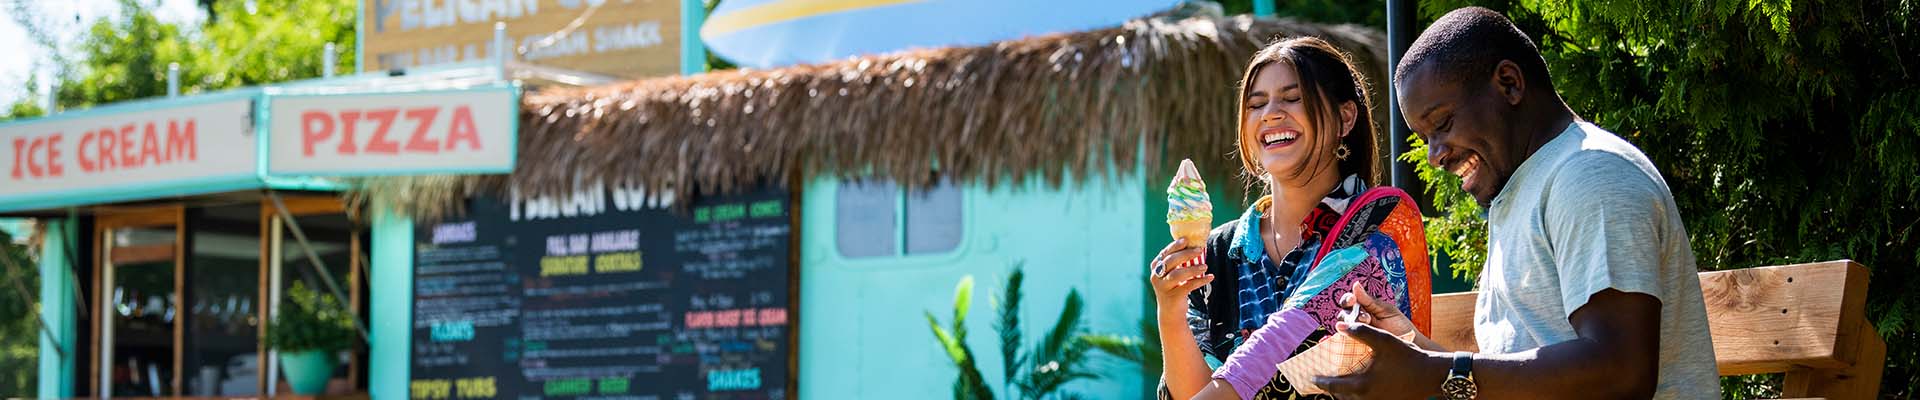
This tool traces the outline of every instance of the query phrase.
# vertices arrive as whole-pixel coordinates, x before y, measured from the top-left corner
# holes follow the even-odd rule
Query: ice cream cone
[[[1211,230],[1210,221],[1203,221],[1186,220],[1182,221],[1172,221],[1168,222],[1173,239],[1178,239],[1185,238],[1190,246],[1202,246],[1205,242],[1206,237]]]
[[[1186,238],[1188,246],[1203,246],[1207,235],[1211,229],[1212,215],[1212,205],[1204,183],[1191,160],[1183,160],[1167,190],[1169,207],[1167,220],[1172,236],[1177,239]]]

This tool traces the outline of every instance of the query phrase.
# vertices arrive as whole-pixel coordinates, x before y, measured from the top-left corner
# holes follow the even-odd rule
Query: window
[[[359,230],[349,221],[342,204],[336,196],[286,196],[284,204],[315,252],[311,259],[277,214],[279,209],[266,200],[200,200],[196,205],[104,206],[94,208],[96,219],[93,237],[92,308],[100,318],[89,323],[93,342],[87,357],[87,386],[94,397],[247,396],[272,395],[282,376],[276,372],[277,361],[261,339],[286,286],[297,280],[324,291],[312,258],[319,258],[342,291],[342,303],[364,316],[363,257],[359,255]],[[356,391],[364,390],[366,348],[346,349],[333,378]]]
[[[944,179],[933,186],[922,190],[907,191],[891,181],[875,179],[842,181],[836,192],[836,245],[842,256],[849,258],[864,258],[890,256],[936,254],[954,251],[959,245],[964,233],[963,191],[950,181]]]
[[[896,204],[898,200],[898,187],[889,181],[862,180],[844,182],[840,184],[836,194],[836,242],[841,254],[849,258],[857,258],[893,255],[896,251],[895,234]]]

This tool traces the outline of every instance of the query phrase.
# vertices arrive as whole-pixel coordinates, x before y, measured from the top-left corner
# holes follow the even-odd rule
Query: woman
[[[1318,38],[1304,37],[1274,43],[1255,54],[1241,82],[1237,152],[1246,176],[1263,184],[1266,193],[1239,218],[1215,228],[1206,243],[1173,242],[1151,262],[1149,279],[1155,291],[1164,363],[1162,398],[1191,398],[1203,390],[1245,398],[1293,398],[1291,384],[1271,373],[1272,367],[1240,368],[1254,363],[1227,363],[1217,372],[1208,361],[1235,360],[1234,354],[1286,357],[1309,347],[1330,332],[1336,298],[1360,284],[1376,297],[1397,302],[1422,330],[1427,328],[1428,260],[1417,206],[1396,189],[1375,187],[1375,128],[1370,122],[1364,81],[1345,54]],[[1274,332],[1296,333],[1304,326],[1312,331],[1303,338],[1270,339]],[[1347,260],[1326,270],[1313,267],[1323,257]],[[1267,339],[1252,342],[1260,348],[1240,349],[1249,336]],[[1185,267],[1196,256],[1206,261]],[[1248,373],[1266,374],[1250,381]]]

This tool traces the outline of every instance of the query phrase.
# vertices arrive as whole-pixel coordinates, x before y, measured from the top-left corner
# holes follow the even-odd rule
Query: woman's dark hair
[[[1370,185],[1378,183],[1376,167],[1376,128],[1371,117],[1365,79],[1354,67],[1350,56],[1321,39],[1309,36],[1287,39],[1272,44],[1255,53],[1240,83],[1238,104],[1239,110],[1236,133],[1237,141],[1236,151],[1249,180],[1257,179],[1262,168],[1251,154],[1245,150],[1246,101],[1255,77],[1265,67],[1278,64],[1294,68],[1303,94],[1302,100],[1307,112],[1305,124],[1313,125],[1316,133],[1337,135],[1341,125],[1338,110],[1339,105],[1352,101],[1356,106],[1355,124],[1341,140],[1317,140],[1319,148],[1309,152],[1306,162],[1292,173],[1296,176],[1316,170],[1326,162],[1333,161],[1334,148],[1344,143],[1350,152],[1346,160],[1337,160],[1338,172],[1358,175]]]

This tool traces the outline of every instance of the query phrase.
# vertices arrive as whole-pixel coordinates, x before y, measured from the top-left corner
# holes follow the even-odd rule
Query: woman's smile
[[[1260,142],[1265,150],[1275,150],[1287,147],[1297,142],[1301,135],[1297,129],[1282,127],[1271,127],[1260,130]]]

